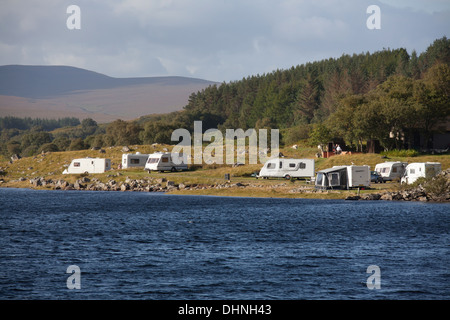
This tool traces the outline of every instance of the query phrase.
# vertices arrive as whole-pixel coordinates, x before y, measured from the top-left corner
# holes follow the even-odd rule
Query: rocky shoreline
[[[217,189],[252,186],[255,187],[261,187],[263,186],[249,185],[245,185],[241,183],[233,183],[227,182],[220,184],[185,184],[183,183],[177,184],[173,181],[161,178],[131,179],[127,177],[124,182],[117,182],[113,179],[111,179],[105,183],[95,178],[91,179],[86,177],[76,180],[75,183],[70,183],[62,179],[55,180],[38,177],[29,180],[31,187],[35,188],[44,187],[56,190],[69,190],[92,191],[114,191],[151,192],[167,192],[177,190],[194,190]],[[26,181],[26,179],[22,178],[17,181]]]
[[[160,178],[148,177],[141,179],[132,179],[127,177],[122,181],[115,181],[120,176],[110,175],[108,181],[104,182],[96,178],[83,177],[78,179],[73,183],[67,181],[62,179],[47,179],[44,177],[39,177],[28,179],[21,177],[15,182],[23,182],[28,180],[31,188],[46,188],[56,190],[104,191],[159,192],[168,192],[182,190],[203,190],[214,189],[218,190],[223,189],[236,188],[252,190],[267,188],[267,186],[253,183],[244,184],[239,182],[235,183],[228,181],[222,183],[212,184],[198,184],[176,183],[165,178]],[[344,200],[380,200],[391,201],[450,202],[450,169],[448,169],[432,179],[410,188],[403,188],[397,191],[386,191],[378,193],[370,193],[348,196]],[[339,192],[337,191],[316,190],[313,186],[299,186],[291,188],[286,183],[275,185],[271,185],[272,189],[282,188],[281,191],[290,194],[324,194]]]
[[[401,190],[392,192],[388,192],[358,196],[347,197],[346,200],[376,200],[399,201],[415,201],[426,202],[430,201],[435,202],[450,202],[450,169],[447,169],[435,177],[416,186],[409,189]]]

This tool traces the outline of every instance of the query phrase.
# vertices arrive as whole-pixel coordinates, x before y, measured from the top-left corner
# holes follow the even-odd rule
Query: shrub
[[[81,138],[77,138],[72,141],[68,149],[70,151],[74,151],[86,149],[86,147],[83,140]]]
[[[412,149],[408,149],[404,150],[392,149],[394,150],[380,152],[382,153],[380,154],[385,156],[392,157],[415,157],[420,155],[420,153],[416,150]]]
[[[53,143],[46,143],[39,148],[38,153],[45,152],[55,152],[59,151],[59,149],[57,145]]]
[[[432,196],[439,197],[447,195],[450,193],[450,181],[443,175],[438,175],[426,183],[424,187],[426,192],[432,195]]]

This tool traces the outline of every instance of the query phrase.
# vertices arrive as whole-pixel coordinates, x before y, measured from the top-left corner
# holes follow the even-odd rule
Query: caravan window
[[[162,160],[163,163],[168,163],[169,161],[168,157],[163,157]]]
[[[268,169],[275,169],[275,163],[268,163],[267,168]]]
[[[330,175],[329,173],[330,186],[338,186],[340,185],[339,178],[339,173],[331,173]]]
[[[306,167],[306,163],[301,162],[299,168],[301,169],[305,169]]]
[[[415,169],[410,169],[410,174],[415,174]]]
[[[148,163],[150,164],[157,163],[159,159],[157,158],[149,158]]]
[[[289,167],[291,168],[295,168],[296,166],[296,164],[294,163],[289,163]]]
[[[318,185],[322,186],[323,184],[323,178],[324,174],[323,173],[319,173],[317,176],[316,185]]]
[[[282,168],[282,164],[283,164],[280,160],[279,165],[280,170]]]
[[[393,173],[396,173],[397,171],[397,167],[393,167],[392,170]]]
[[[139,164],[140,162],[140,160],[138,159],[130,159],[130,164]]]
[[[74,167],[80,167],[80,162],[74,162]]]

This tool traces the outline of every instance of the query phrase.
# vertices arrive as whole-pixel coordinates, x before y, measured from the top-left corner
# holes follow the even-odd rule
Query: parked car
[[[378,183],[383,183],[384,181],[384,180],[381,176],[377,171],[371,171],[371,182]]]

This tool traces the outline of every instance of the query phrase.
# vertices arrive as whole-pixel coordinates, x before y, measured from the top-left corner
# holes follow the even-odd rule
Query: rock
[[[30,181],[30,185],[31,184],[35,187],[41,186],[42,185],[41,182],[40,178],[36,178],[28,180]]]
[[[124,146],[122,149],[122,152],[130,152],[131,150],[128,146]]]
[[[359,196],[349,196],[344,200],[359,200],[362,198]]]
[[[74,189],[79,190],[85,189],[85,185],[82,184],[80,180],[78,180],[74,183],[73,187]]]
[[[121,191],[126,191],[130,189],[129,185],[126,183],[125,183],[121,185],[120,188]]]
[[[369,194],[365,196],[364,199],[367,200],[379,200],[381,199],[381,195],[379,194]]]
[[[381,200],[392,201],[392,197],[391,193],[387,192],[387,193],[381,195],[380,201]]]
[[[74,190],[74,185],[73,184],[69,184],[62,190]]]
[[[171,187],[175,186],[175,183],[172,181],[167,181],[166,185],[167,187]]]
[[[109,186],[103,183],[98,183],[96,187],[97,187],[98,190],[103,191],[108,191],[110,190]]]
[[[15,154],[11,156],[11,160],[14,162],[22,158],[19,156],[21,155]]]
[[[397,192],[398,193],[393,193],[392,196],[392,200],[397,201],[399,201],[404,200],[404,199],[401,193]]]

